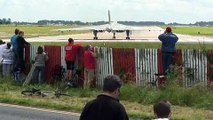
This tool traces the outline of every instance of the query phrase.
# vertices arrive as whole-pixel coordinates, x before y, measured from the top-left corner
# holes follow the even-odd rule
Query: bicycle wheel
[[[67,96],[71,97],[71,95],[63,93],[61,93],[61,96]]]
[[[61,90],[56,90],[55,93],[56,98],[60,98],[60,96],[70,96],[70,97],[72,96],[61,92]]]
[[[40,90],[36,91],[30,90],[24,90],[26,91],[22,91],[21,94],[28,96],[34,96],[32,95],[39,96],[41,95],[41,91]]]
[[[41,96],[44,97],[49,95],[50,94],[54,94],[54,92],[48,91],[43,91],[45,92],[41,92]]]
[[[22,91],[21,94],[25,95],[30,96],[33,94],[32,91]]]
[[[64,93],[55,93],[56,98],[60,98],[62,96],[66,96],[70,97],[72,96]]]

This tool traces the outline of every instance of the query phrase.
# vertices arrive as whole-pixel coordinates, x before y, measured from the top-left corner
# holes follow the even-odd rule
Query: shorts
[[[74,70],[74,61],[66,61],[67,69],[68,70]]]

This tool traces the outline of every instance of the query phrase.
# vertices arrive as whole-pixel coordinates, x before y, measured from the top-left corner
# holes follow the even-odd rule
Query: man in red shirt
[[[91,45],[87,45],[86,48],[85,52],[84,53],[84,67],[85,65],[84,70],[84,80],[85,78],[84,83],[84,88],[89,88],[93,79],[94,79],[96,63],[95,57],[96,57],[95,53],[92,51],[92,47]]]
[[[76,56],[77,52],[80,47],[80,45],[76,45],[74,44],[74,40],[71,38],[69,38],[68,41],[68,43],[65,47],[65,53],[66,51],[65,59],[67,67],[67,70],[65,78],[66,80],[70,80],[72,76],[72,73],[75,67],[74,68]]]

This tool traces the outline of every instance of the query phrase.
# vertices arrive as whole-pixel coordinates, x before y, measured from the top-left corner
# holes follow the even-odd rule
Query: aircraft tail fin
[[[111,19],[110,14],[110,10],[108,10],[108,16],[109,24],[111,24]]]

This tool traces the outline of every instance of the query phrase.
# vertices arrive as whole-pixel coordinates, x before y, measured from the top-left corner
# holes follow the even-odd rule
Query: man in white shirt
[[[2,56],[3,50],[7,48],[7,47],[6,43],[1,40],[0,41],[0,75],[2,78],[2,61],[3,63],[2,59],[3,61]]]

